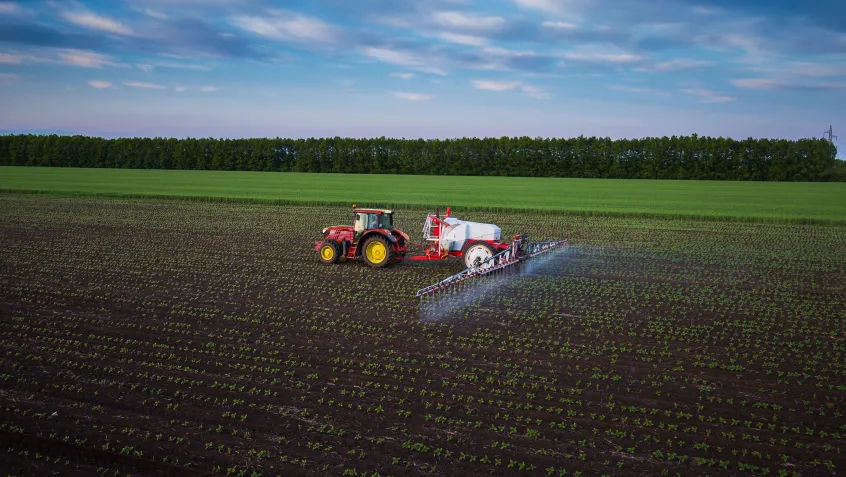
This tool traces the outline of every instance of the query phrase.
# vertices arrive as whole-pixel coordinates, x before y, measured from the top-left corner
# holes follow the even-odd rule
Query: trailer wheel
[[[319,249],[319,258],[322,263],[327,264],[333,264],[337,263],[340,257],[339,245],[333,240],[327,240],[322,243]]]
[[[386,239],[380,236],[375,236],[368,239],[364,243],[362,256],[367,265],[376,268],[384,267],[392,261],[394,257],[393,249]]]
[[[476,266],[488,258],[495,254],[493,247],[488,243],[480,241],[473,242],[470,242],[463,250],[462,254],[466,268],[470,268]]]

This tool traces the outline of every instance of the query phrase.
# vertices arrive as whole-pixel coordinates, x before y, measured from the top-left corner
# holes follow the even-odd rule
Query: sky
[[[822,0],[813,3],[794,0],[243,0],[124,0],[0,1],[0,131],[42,131],[104,136],[223,137],[554,137],[596,136],[618,138],[682,135],[789,138],[821,137],[830,125],[846,139],[846,1]]]

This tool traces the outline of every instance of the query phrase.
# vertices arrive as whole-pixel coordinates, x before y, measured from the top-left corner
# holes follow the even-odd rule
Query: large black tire
[[[318,250],[318,256],[321,263],[328,264],[336,264],[341,256],[339,244],[333,240],[328,240],[323,242]]]
[[[468,268],[475,266],[477,261],[479,262],[488,257],[492,256],[496,253],[493,247],[486,242],[480,241],[473,241],[466,244],[462,252],[462,256],[464,260],[465,267]]]
[[[361,254],[366,264],[374,268],[380,268],[384,267],[393,261],[394,256],[392,244],[388,240],[381,236],[375,236],[367,239],[364,243],[362,249]]]

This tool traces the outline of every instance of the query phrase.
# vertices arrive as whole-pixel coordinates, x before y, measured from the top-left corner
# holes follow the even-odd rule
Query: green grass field
[[[0,189],[7,191],[23,191],[62,195],[87,195],[177,197],[215,200],[243,200],[289,203],[357,204],[363,206],[421,206],[495,210],[502,209],[535,210],[599,214],[779,221],[846,222],[846,183],[772,183],[738,182],[486,177],[367,175],[197,171],[0,167]]]

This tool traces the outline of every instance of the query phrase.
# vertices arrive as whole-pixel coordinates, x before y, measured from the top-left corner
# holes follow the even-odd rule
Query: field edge
[[[498,207],[490,207],[474,205],[454,204],[453,208],[459,207],[468,212],[496,212],[541,213],[560,216],[583,217],[607,217],[676,220],[694,220],[710,222],[725,222],[796,225],[846,225],[846,219],[837,219],[753,216],[722,216],[690,214],[622,211],[603,211],[568,209],[550,209],[502,206]],[[79,197],[154,200],[169,200],[220,203],[238,203],[280,205],[320,206],[352,206],[350,201],[280,199],[191,195],[77,191],[0,188],[0,195],[39,195],[61,197]],[[430,208],[432,204],[411,202],[390,202],[368,201],[368,206],[389,209],[402,207],[423,208]]]

